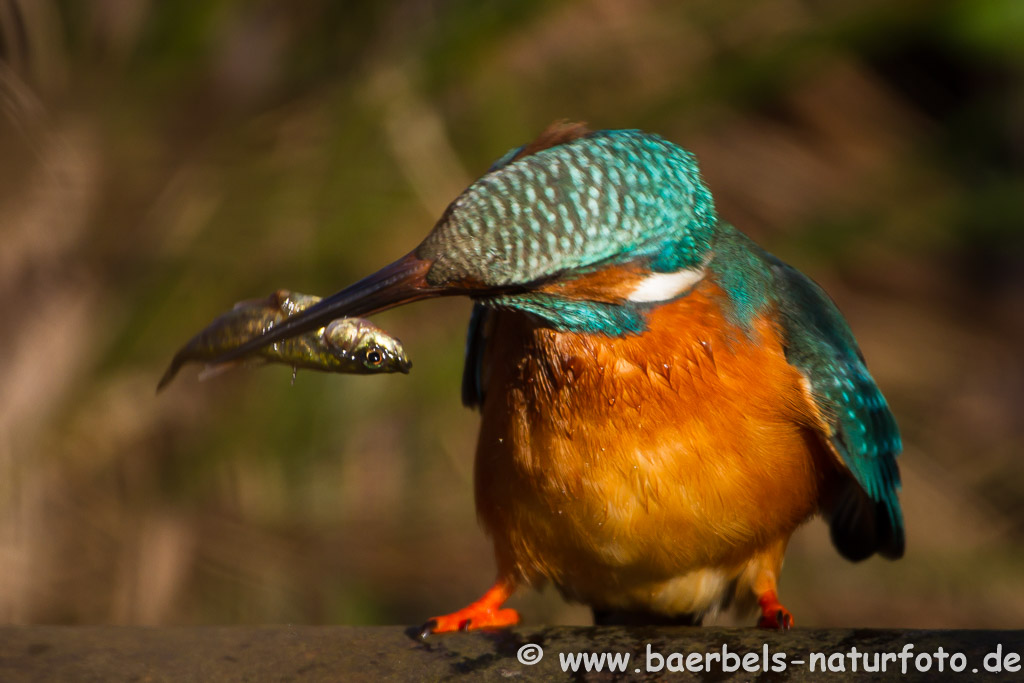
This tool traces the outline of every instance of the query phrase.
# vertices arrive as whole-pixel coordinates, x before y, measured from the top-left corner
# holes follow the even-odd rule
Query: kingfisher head
[[[643,331],[646,308],[681,295],[700,278],[709,255],[717,221],[711,194],[702,182],[694,155],[656,135],[634,130],[589,131],[580,124],[555,124],[532,143],[509,151],[450,204],[431,232],[415,250],[381,270],[327,298],[231,353],[239,356],[268,343],[314,329],[337,317],[365,315],[417,299],[464,294],[490,306],[513,308],[536,316],[557,329],[593,332],[615,335]]]

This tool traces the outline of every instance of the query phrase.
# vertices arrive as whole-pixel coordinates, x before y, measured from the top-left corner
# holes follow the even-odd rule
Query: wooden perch
[[[898,680],[903,681],[964,680],[1021,680],[1024,631],[966,631],[799,629],[784,633],[750,629],[692,628],[540,627],[434,636],[422,641],[413,629],[398,627],[295,626],[239,627],[180,627],[162,628],[94,626],[78,627],[30,626],[0,628],[0,681],[134,681],[151,683],[193,681],[433,681],[460,678],[476,681],[540,680],[806,681]],[[584,663],[577,661],[577,673],[562,672],[566,658],[584,654],[630,654],[624,673],[609,673],[606,658],[601,672],[586,672]],[[892,655],[884,673],[864,672],[864,653],[871,667],[874,653]],[[539,662],[525,665],[537,652],[535,645],[544,650]],[[906,654],[907,673],[903,675],[901,653]],[[951,669],[961,664],[965,670],[959,675]]]

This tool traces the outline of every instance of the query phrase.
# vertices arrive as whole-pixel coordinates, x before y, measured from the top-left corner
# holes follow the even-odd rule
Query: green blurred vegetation
[[[528,140],[554,119],[586,120],[595,128],[639,127],[660,133],[697,153],[723,216],[823,283],[847,314],[903,428],[908,557],[897,563],[845,564],[829,547],[823,523],[813,522],[793,540],[781,592],[802,625],[1019,626],[1024,612],[1024,481],[1020,469],[1024,389],[1024,4],[1016,0],[691,2],[396,0],[378,3],[108,0],[0,0],[0,376],[0,619],[11,622],[222,623],[415,623],[474,599],[494,578],[490,546],[474,523],[471,471],[477,418],[458,403],[467,301],[427,301],[378,316],[379,323],[404,341],[415,365],[410,377],[323,376],[277,368],[237,372],[200,384],[187,373],[158,398],[152,393],[165,364],[185,339],[234,302],[283,288],[326,295],[412,249],[455,195],[504,151]],[[586,623],[587,610],[564,604],[550,591],[515,599],[530,621]]]

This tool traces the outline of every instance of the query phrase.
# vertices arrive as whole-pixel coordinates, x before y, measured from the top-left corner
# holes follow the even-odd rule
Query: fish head
[[[411,368],[411,364],[400,341],[367,320],[359,318],[341,318],[331,322],[324,328],[323,337],[327,349],[339,364],[344,364],[346,373],[371,374],[400,372],[407,374]]]

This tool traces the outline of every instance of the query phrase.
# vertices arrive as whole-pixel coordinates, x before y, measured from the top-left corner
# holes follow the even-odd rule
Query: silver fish
[[[314,331],[270,344],[238,360],[285,364],[291,367],[349,374],[408,373],[411,365],[400,342],[369,321],[361,318],[340,318]],[[176,375],[186,362],[207,362],[262,334],[289,317],[316,304],[321,298],[280,289],[265,299],[248,300],[237,303],[232,310],[218,317],[195,336],[176,353],[156,390],[161,391]],[[200,376],[205,377],[233,367],[237,361],[208,365]]]

